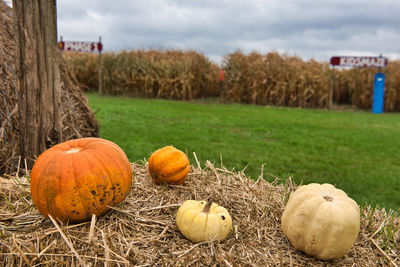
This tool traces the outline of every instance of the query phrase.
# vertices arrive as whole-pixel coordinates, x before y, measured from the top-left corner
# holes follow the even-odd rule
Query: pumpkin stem
[[[212,203],[213,203],[212,200],[208,200],[208,201],[204,207],[203,210],[204,213],[209,213]]]

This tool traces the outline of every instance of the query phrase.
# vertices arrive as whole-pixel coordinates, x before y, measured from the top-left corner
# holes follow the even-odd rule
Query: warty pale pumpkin
[[[227,209],[214,203],[211,201],[205,201],[187,200],[179,207],[176,217],[176,223],[183,236],[193,242],[202,242],[212,240],[222,240],[226,238],[232,227],[232,219]]]
[[[153,152],[149,159],[148,166],[149,173],[155,183],[160,184],[174,184],[179,185],[183,184],[186,180],[188,176],[190,165],[190,163],[186,154],[180,150],[172,146],[167,146]]]
[[[93,214],[102,215],[108,210],[108,206],[115,206],[124,200],[128,194],[132,184],[132,170],[129,161],[124,152],[119,146],[112,142],[101,138],[81,138],[58,144],[43,152],[36,161],[32,169],[30,186],[32,198],[39,211],[47,218],[49,214],[63,222],[78,222],[89,220]]]
[[[313,183],[308,185],[300,186],[295,192],[291,194],[282,216],[281,222],[282,230],[294,248],[322,260],[337,259],[347,254],[353,245],[358,235],[360,227],[360,211],[359,207],[355,201],[348,197],[346,193],[330,184],[319,184]]]

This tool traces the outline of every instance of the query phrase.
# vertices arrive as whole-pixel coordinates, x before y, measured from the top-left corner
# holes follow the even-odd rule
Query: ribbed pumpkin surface
[[[62,221],[77,222],[89,220],[93,214],[99,215],[103,214],[108,210],[107,206],[115,206],[126,198],[132,184],[132,170],[128,159],[122,149],[113,142],[99,138],[81,138],[58,144],[42,153],[36,161],[31,173],[31,192],[33,201],[40,212],[45,216],[51,215]]]
[[[150,156],[148,166],[149,171],[150,175],[157,184],[161,184],[165,183],[170,184],[175,184],[179,185],[184,183],[188,176],[189,168],[190,164],[186,154],[172,146],[167,146],[157,150]]]
[[[319,184],[313,183],[308,185],[304,185],[300,187],[291,195],[282,215],[282,230],[291,243],[295,248],[319,259],[327,260],[339,258],[347,254],[353,245],[358,235],[360,227],[360,211],[359,207],[355,201],[348,197],[346,193],[330,184]]]

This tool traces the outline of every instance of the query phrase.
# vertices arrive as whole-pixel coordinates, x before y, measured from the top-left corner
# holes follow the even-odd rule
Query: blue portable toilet
[[[373,95],[372,112],[378,114],[383,113],[384,103],[384,92],[385,76],[384,74],[379,72],[380,73],[375,74],[373,91]]]

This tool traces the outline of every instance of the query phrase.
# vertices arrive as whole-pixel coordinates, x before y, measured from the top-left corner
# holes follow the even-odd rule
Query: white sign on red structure
[[[58,44],[59,49],[63,51],[67,51],[86,52],[99,52],[99,54],[102,50],[102,43],[98,42],[86,42],[68,41],[60,41]]]
[[[388,61],[387,58],[383,57],[362,57],[343,56],[339,57],[332,57],[330,61],[331,65],[335,66],[352,67],[384,67],[386,66]]]

